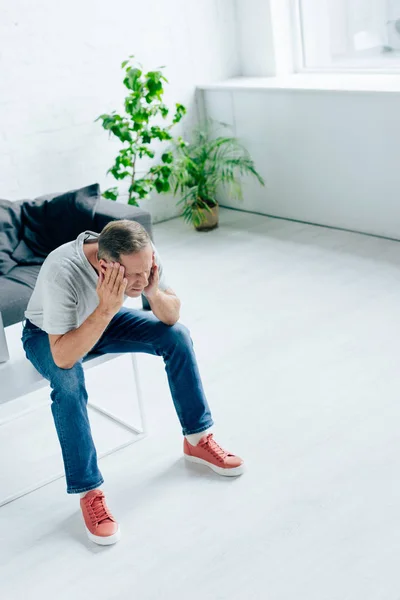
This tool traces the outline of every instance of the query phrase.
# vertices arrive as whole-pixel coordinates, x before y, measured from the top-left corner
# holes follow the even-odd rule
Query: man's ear
[[[101,259],[100,258],[99,263],[100,271],[104,274],[106,271],[108,263],[105,260]]]

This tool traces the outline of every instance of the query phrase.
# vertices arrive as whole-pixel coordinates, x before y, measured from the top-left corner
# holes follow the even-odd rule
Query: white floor
[[[150,434],[146,439],[101,461],[110,506],[122,523],[123,538],[115,548],[99,548],[86,541],[75,497],[65,495],[63,479],[0,509],[0,597],[5,600],[69,599],[212,600],[399,600],[400,512],[400,382],[399,371],[400,243],[232,211],[223,211],[219,230],[205,234],[195,233],[178,220],[155,226],[156,241],[172,284],[184,302],[182,320],[191,328],[205,385],[217,424],[218,440],[245,457],[249,470],[240,480],[225,480],[198,467],[186,467],[181,457],[181,438],[160,359],[139,356]],[[130,384],[124,359],[98,372],[91,393],[123,395]],[[15,425],[14,444],[20,427],[24,426],[23,450],[18,458],[24,464],[30,427],[34,441],[41,426],[45,437],[50,419]],[[4,466],[14,459],[1,438],[0,455]]]

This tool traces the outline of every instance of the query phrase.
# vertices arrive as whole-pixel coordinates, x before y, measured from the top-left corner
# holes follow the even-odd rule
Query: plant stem
[[[132,186],[135,180],[135,173],[136,157],[136,153],[132,164],[132,170],[133,168],[131,180],[131,184]],[[133,192],[131,191],[130,190],[128,202],[129,204],[132,197]]]

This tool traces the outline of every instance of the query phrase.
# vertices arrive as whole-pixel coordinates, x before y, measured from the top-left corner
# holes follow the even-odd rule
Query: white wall
[[[271,12],[269,0],[237,0],[238,41],[240,54],[240,71],[241,75],[252,77],[265,76],[276,75],[275,62],[275,56],[273,42],[273,33],[271,25]]]
[[[81,0],[58,2],[51,0],[14,0],[10,2],[0,0],[0,197],[14,199],[34,196],[53,191],[63,191],[98,181],[103,188],[114,184],[114,180],[104,175],[112,163],[117,148],[94,119],[102,112],[119,108],[124,92],[119,64],[132,53],[149,69],[165,65],[170,84],[166,100],[171,103],[178,101],[190,107],[187,129],[195,118],[194,92],[197,83],[220,80],[239,74],[235,0]],[[176,215],[175,202],[162,197],[146,203],[156,220]]]
[[[242,75],[256,77],[204,88],[205,112],[214,119],[230,123],[234,132],[247,146],[268,185],[263,189],[254,181],[244,181],[244,200],[241,204],[226,197],[219,197],[224,205],[276,216],[392,237],[400,240],[400,122],[398,117],[400,98],[399,76],[347,76],[313,74],[306,76],[292,74],[296,63],[293,52],[296,46],[290,27],[291,17],[289,0],[237,0],[238,29]]]
[[[236,134],[246,145],[267,183],[264,189],[251,180],[244,183],[244,202],[240,203],[226,198],[221,199],[224,205],[271,215],[391,237],[400,239],[400,122],[399,118],[400,92],[371,92],[287,89],[209,89],[204,92],[207,113],[213,118],[231,123]]]
[[[238,41],[240,60],[240,75],[250,77],[261,77],[281,75],[293,72],[293,58],[291,20],[291,0],[236,0],[237,13]]]

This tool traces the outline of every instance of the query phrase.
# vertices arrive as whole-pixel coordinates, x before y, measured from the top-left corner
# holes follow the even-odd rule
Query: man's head
[[[105,273],[108,264],[119,262],[125,269],[125,277],[128,281],[125,293],[131,297],[138,297],[142,292],[148,283],[153,262],[154,253],[150,238],[145,229],[138,223],[134,221],[123,220],[109,222],[102,231],[98,239],[98,260],[101,271]]]

